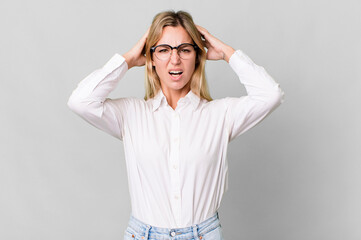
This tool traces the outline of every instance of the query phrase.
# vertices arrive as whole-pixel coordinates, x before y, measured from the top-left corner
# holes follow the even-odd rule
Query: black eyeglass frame
[[[177,49],[177,55],[178,53],[178,48],[184,45],[188,45],[193,46],[193,47],[196,51],[199,47],[195,44],[187,43],[183,43],[175,47],[173,47],[167,44],[161,44],[150,48],[151,53],[155,52],[155,49],[158,47],[163,46],[167,46],[171,48],[171,52],[173,49]]]

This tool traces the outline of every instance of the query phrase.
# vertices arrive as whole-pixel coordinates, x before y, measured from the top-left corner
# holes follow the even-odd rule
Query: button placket
[[[172,201],[172,208],[176,218],[176,222],[180,225],[181,221],[181,199],[180,184],[179,161],[179,156],[180,134],[180,116],[178,112],[174,111],[172,115],[172,122],[171,135],[170,137],[171,141],[170,165],[171,181],[172,197],[171,195]]]

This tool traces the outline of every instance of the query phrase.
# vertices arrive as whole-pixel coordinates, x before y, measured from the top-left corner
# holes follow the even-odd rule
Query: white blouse
[[[94,71],[79,83],[77,87],[72,93],[68,101],[69,108],[92,125],[123,141],[131,202],[133,216],[143,222],[157,227],[172,228],[187,227],[201,222],[215,214],[220,205],[223,194],[228,190],[228,166],[226,156],[229,142],[254,126],[262,120],[284,101],[284,92],[263,67],[257,65],[239,49],[230,58],[229,64],[244,85],[248,95],[237,98],[233,97],[228,97],[211,101],[201,99],[191,91],[184,97],[179,99],[176,109],[171,108],[161,89],[155,97],[146,101],[140,98],[128,97],[113,99],[107,98],[110,92],[115,89],[120,79],[124,76],[128,69],[128,65],[123,57],[117,53],[101,68]]]

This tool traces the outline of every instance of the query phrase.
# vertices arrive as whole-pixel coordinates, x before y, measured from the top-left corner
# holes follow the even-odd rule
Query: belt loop
[[[197,240],[199,240],[198,233],[198,229],[197,225],[193,225],[195,226],[192,226],[193,230],[194,239]]]
[[[144,240],[147,240],[149,235],[149,231],[151,227],[148,223],[146,226],[145,236],[144,234]]]
[[[217,210],[217,220],[219,223],[220,227],[222,227],[220,217],[219,219],[219,214]]]

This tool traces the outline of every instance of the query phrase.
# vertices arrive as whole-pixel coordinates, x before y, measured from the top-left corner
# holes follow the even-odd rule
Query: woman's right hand
[[[141,66],[145,65],[146,59],[143,50],[145,46],[146,40],[149,33],[149,29],[151,28],[148,28],[146,32],[143,36],[136,44],[133,48],[123,55],[128,66],[128,69],[132,68],[134,66]]]

